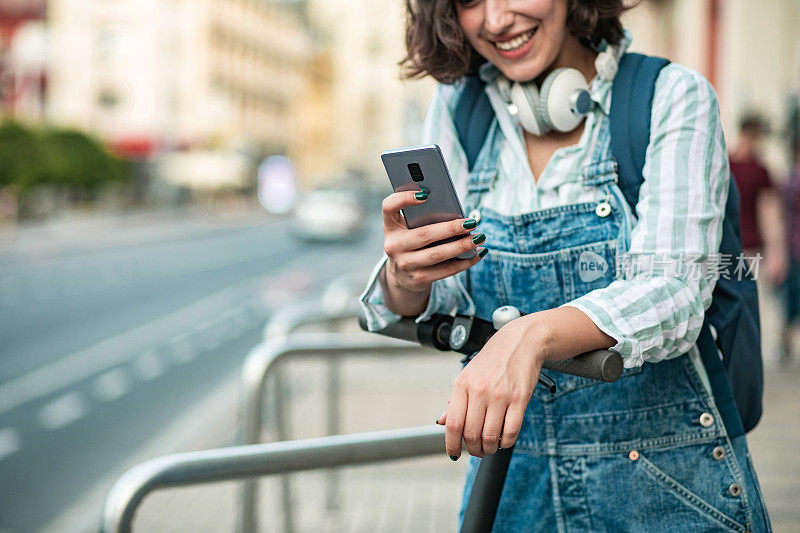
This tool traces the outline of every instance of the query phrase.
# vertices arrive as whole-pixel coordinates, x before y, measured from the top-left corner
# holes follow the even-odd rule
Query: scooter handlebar
[[[548,361],[542,366],[546,369],[582,377],[613,383],[621,376],[623,369],[623,363],[619,354],[608,350],[599,350],[585,353],[564,361]],[[419,342],[417,334],[417,323],[412,319],[403,317],[400,321],[390,324],[382,330],[373,332],[383,335],[413,342]],[[359,317],[359,324],[363,330],[368,331],[365,316],[360,312]]]

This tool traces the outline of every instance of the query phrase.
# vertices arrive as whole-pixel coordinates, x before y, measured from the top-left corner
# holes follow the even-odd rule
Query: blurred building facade
[[[626,15],[625,25],[632,30],[634,38],[632,50],[661,55],[698,71],[709,79],[717,91],[728,145],[732,145],[736,139],[738,120],[745,110],[758,110],[769,119],[775,134],[768,139],[767,158],[778,175],[786,172],[789,158],[785,132],[791,99],[797,99],[800,91],[800,0],[767,0],[756,2],[745,0],[644,0]]]
[[[163,148],[250,144],[261,153],[286,153],[292,150],[294,102],[307,69],[309,47],[306,31],[296,11],[266,1],[240,0],[115,0],[107,3],[93,0],[49,0],[48,22],[51,39],[50,78],[47,116],[55,122],[72,124],[99,133],[125,154],[147,156]]]
[[[325,121],[332,124],[332,169],[359,170],[368,180],[381,184],[388,184],[379,156],[384,150],[419,144],[422,121],[435,84],[430,80],[404,82],[400,80],[398,63],[404,55],[404,2],[400,0],[309,0],[308,11],[311,22],[317,33],[318,41],[328,48],[325,60],[333,81]],[[327,176],[317,176],[320,181]],[[325,171],[324,167],[313,170]]]
[[[0,115],[36,119],[42,118],[44,112],[47,83],[45,22],[46,14],[46,0],[0,0]]]

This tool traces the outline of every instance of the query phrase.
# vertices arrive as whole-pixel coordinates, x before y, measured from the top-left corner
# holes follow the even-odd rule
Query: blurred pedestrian
[[[741,207],[740,216],[742,244],[745,256],[762,261],[757,270],[759,275],[763,274],[768,282],[774,287],[779,285],[784,281],[787,271],[788,263],[786,250],[784,220],[780,196],[761,157],[762,141],[769,128],[768,123],[760,114],[751,112],[743,116],[739,125],[739,134],[735,148],[730,154],[730,168],[739,189]]]
[[[792,334],[794,329],[800,322],[800,147],[795,147],[793,166],[788,183],[783,188],[783,196],[786,215],[788,234],[788,249],[789,265],[783,288],[785,319],[782,335],[782,345],[781,358],[784,363],[788,362],[793,352]]]

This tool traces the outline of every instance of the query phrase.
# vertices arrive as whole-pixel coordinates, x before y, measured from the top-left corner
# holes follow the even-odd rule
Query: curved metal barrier
[[[378,354],[403,353],[424,350],[418,345],[410,342],[383,337],[361,332],[350,333],[313,333],[300,336],[287,336],[274,338],[264,343],[251,353],[243,368],[243,378],[245,385],[242,408],[242,437],[245,444],[254,444],[259,441],[263,423],[263,389],[267,378],[280,360],[290,357],[317,357],[325,359],[358,356],[374,356]],[[242,488],[240,503],[239,530],[243,532],[254,532],[258,530],[257,522],[256,503],[258,494],[258,483],[254,480],[247,480]],[[282,488],[285,519],[284,530],[291,531],[291,509],[288,487],[285,483]],[[277,410],[281,413],[282,407],[278,406]]]
[[[364,285],[364,279],[356,274],[348,274],[336,278],[328,284],[319,300],[298,303],[285,307],[276,313],[265,326],[263,336],[264,341],[284,337],[301,327],[314,324],[324,327],[331,332],[339,325],[355,318],[359,309],[356,287],[359,291]],[[248,410],[248,398],[254,395],[263,396],[265,387],[271,391],[272,413],[278,440],[288,440],[290,432],[282,404],[287,395],[286,384],[280,365],[271,368],[271,386],[266,385],[269,376],[265,375],[258,391],[250,391],[249,386],[253,381],[244,370],[243,387],[244,391],[241,420],[250,420],[253,415]],[[327,360],[327,378],[326,382],[327,404],[327,435],[335,435],[341,432],[339,421],[340,370],[339,359]],[[288,533],[294,531],[291,498],[291,484],[288,476],[282,476],[280,480],[284,523],[284,530]],[[328,507],[332,509],[336,504],[337,473],[331,471],[328,475],[327,497]],[[251,368],[259,364],[249,360],[261,358],[261,344],[251,351],[242,368]],[[242,506],[248,508],[249,493],[255,490],[251,482],[243,487]],[[252,438],[243,438],[243,443],[254,444],[260,442],[259,436]],[[240,531],[255,531],[244,523],[240,525]],[[250,516],[256,511],[246,511],[242,516]],[[246,436],[246,423],[240,432]]]
[[[137,507],[148,494],[160,488],[181,486],[333,467],[403,459],[441,453],[444,447],[444,428],[430,425],[403,429],[262,444],[239,446],[203,451],[174,454],[156,458],[136,466],[124,473],[113,486],[106,499],[103,509],[100,529],[101,533],[130,533]]]

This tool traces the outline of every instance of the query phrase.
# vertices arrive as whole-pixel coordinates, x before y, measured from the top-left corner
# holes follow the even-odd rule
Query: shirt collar
[[[591,81],[588,88],[591,99],[595,102],[606,115],[610,114],[611,98],[611,89],[613,84],[613,80],[607,80],[596,75]],[[479,67],[478,74],[481,80],[488,84],[493,84],[501,72],[495,65],[488,61]],[[618,61],[627,50],[630,45],[633,37],[628,29],[623,30],[623,37],[618,45],[610,45],[611,51],[615,56]]]

